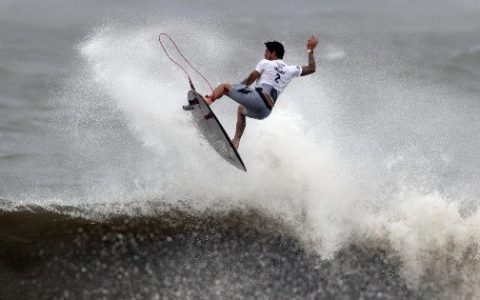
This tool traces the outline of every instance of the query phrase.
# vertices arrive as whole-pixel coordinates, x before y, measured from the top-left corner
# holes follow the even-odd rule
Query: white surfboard
[[[239,154],[231,142],[231,140],[219,121],[209,106],[205,101],[202,96],[193,90],[188,91],[188,105],[183,106],[184,110],[192,112],[194,122],[199,131],[217,153],[228,162],[239,169],[246,172],[246,168]]]

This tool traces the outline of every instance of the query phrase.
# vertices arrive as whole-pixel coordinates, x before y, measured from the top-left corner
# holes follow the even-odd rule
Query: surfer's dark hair
[[[275,52],[278,58],[283,59],[283,58],[285,51],[284,47],[281,43],[277,41],[272,41],[274,42],[266,42],[265,45],[267,49],[271,52]]]

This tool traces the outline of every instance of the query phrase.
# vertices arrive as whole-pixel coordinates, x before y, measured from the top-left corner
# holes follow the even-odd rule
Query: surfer
[[[282,60],[285,52],[284,47],[280,42],[274,41],[265,43],[266,48],[264,57],[246,79],[239,84],[233,84],[227,83],[221,84],[215,88],[212,94],[205,97],[205,101],[210,105],[225,94],[238,103],[236,131],[232,143],[237,150],[246,125],[246,117],[248,117],[261,120],[269,116],[280,94],[291,81],[295,77],[308,75],[314,73],[316,68],[313,52],[318,43],[318,37],[312,36],[307,40],[308,61],[308,65],[300,67],[286,65]],[[255,89],[248,87],[257,80]]]

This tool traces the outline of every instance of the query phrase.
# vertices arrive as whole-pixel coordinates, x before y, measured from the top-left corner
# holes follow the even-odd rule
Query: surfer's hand
[[[318,43],[318,39],[317,37],[312,35],[308,40],[307,43],[307,49],[312,50],[314,50]]]

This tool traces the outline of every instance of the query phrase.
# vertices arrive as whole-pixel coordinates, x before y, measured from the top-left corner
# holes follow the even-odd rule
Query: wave
[[[232,212],[225,214],[213,214],[191,215],[174,211],[149,217],[117,216],[101,220],[86,219],[59,212],[72,211],[71,207],[54,207],[47,209],[35,206],[30,206],[11,211],[0,211],[1,247],[1,277],[16,281],[16,289],[10,289],[8,285],[2,285],[0,295],[19,299],[35,297],[41,299],[64,297],[85,298],[97,297],[112,298],[198,297],[207,298],[257,297],[283,299],[298,299],[337,296],[364,297],[373,297],[378,293],[407,298],[412,293],[398,276],[398,262],[391,259],[381,251],[359,244],[343,249],[330,261],[321,261],[319,257],[302,249],[298,240],[289,235],[278,222],[256,212]]]
[[[243,296],[261,296],[269,298],[294,298],[340,296],[374,298],[380,294],[401,298],[449,298],[460,295],[464,297],[478,294],[478,280],[475,275],[478,270],[478,214],[465,219],[459,216],[455,205],[444,205],[434,196],[418,200],[416,205],[402,203],[399,210],[392,210],[391,215],[365,217],[365,225],[359,229],[328,258],[323,257],[314,249],[321,240],[309,240],[284,220],[254,209],[247,210],[187,212],[170,207],[158,200],[139,207],[138,203],[120,204],[123,208],[114,212],[103,205],[89,205],[78,207],[53,205],[46,207],[33,205],[19,206],[4,200],[0,214],[0,256],[4,267],[0,278],[16,278],[17,285],[30,287],[18,294],[4,287],[3,293],[28,298],[43,289],[45,298],[72,295],[79,297],[127,297],[138,293],[146,297],[173,295],[187,297],[194,294],[210,297],[216,293],[224,297]],[[98,214],[101,210],[111,212],[107,215]],[[252,283],[249,276],[260,278]]]
[[[474,66],[478,67],[480,60],[480,45],[476,45],[469,48],[468,50],[464,51],[458,51],[452,54],[452,59],[455,63],[464,65],[469,67],[475,70]]]

